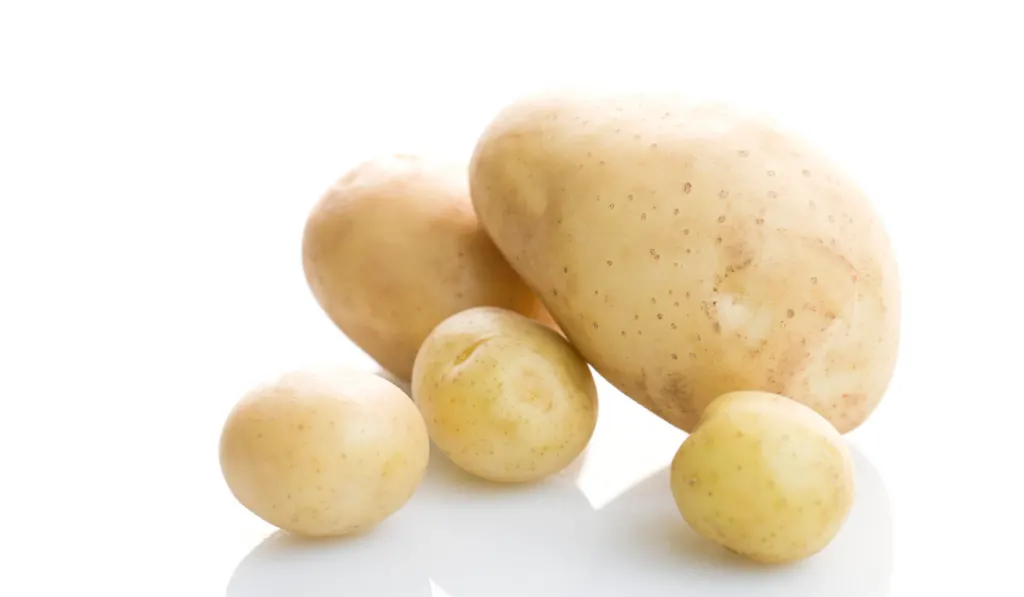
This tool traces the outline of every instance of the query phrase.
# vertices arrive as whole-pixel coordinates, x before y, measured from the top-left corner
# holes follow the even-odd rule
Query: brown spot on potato
[[[690,182],[686,182],[683,186],[683,190],[684,194],[688,194],[691,192],[692,186]]]

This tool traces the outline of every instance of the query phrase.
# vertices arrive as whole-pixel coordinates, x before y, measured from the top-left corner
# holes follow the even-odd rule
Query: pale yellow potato
[[[470,192],[481,222],[511,264],[543,300],[565,334],[595,369],[630,397],[678,427],[690,431],[711,399],[730,390],[759,389],[785,394],[815,409],[844,433],[864,422],[887,390],[897,359],[901,302],[897,266],[884,225],[854,181],[811,145],[764,117],[725,105],[667,94],[552,92],[520,99],[501,112],[480,137],[470,168]]]
[[[326,191],[309,214],[304,231],[302,252],[305,276],[317,302],[342,332],[386,369],[402,380],[408,380],[417,350],[429,332],[446,317],[475,305],[499,306],[551,322],[545,308],[503,258],[478,223],[469,198],[466,165],[413,155],[389,155],[372,158],[354,167]]]
[[[787,563],[807,558],[825,548],[842,528],[853,504],[855,481],[851,454],[838,431],[815,411],[788,398],[769,392],[732,392],[713,400],[694,432],[682,444],[671,465],[671,488],[680,513],[697,533],[751,559],[767,563]]]
[[[588,365],[561,335],[533,320],[500,308],[480,307],[466,310],[445,320],[429,336],[416,356],[411,389],[434,443],[458,466],[479,477],[498,482],[523,482],[536,480],[562,470],[582,453],[594,432],[598,410],[596,387]]]
[[[292,371],[247,393],[230,413],[222,432],[220,447],[221,470],[232,493],[244,507],[274,526],[305,536],[337,536],[372,527],[402,507],[418,487],[428,462],[429,441],[424,422],[410,399],[398,387],[370,373],[340,368],[334,369]]]

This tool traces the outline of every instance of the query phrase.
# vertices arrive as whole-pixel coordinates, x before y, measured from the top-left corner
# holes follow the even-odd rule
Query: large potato
[[[851,455],[840,434],[829,422],[811,409],[785,397],[763,392],[734,392],[718,397],[705,412],[695,431],[682,444],[671,465],[671,487],[677,505],[685,520],[701,535],[754,560],[771,563],[792,562],[809,557],[825,548],[843,527],[853,503],[855,481]]]
[[[338,536],[376,525],[406,503],[422,480],[429,456],[429,440],[423,420],[414,405],[400,389],[376,375],[348,369],[293,371],[252,390],[234,407],[223,428],[220,446],[220,460],[224,478],[235,497],[250,511],[279,528],[309,536]]]
[[[552,93],[521,99],[500,113],[480,138],[470,167],[471,194],[481,222],[512,265],[541,297],[565,334],[598,372],[629,396],[678,427],[691,431],[708,402],[729,390],[758,389],[784,394],[812,407],[845,433],[864,421],[882,398],[894,369],[899,341],[900,295],[897,268],[886,232],[865,196],[845,174],[810,145],[765,118],[730,106],[669,95]]]
[[[468,195],[466,166],[417,156],[397,155],[373,158],[357,166],[336,182],[321,198],[308,217],[303,240],[304,271],[315,298],[334,323],[356,344],[399,379],[408,380],[417,350],[430,331],[446,317],[473,306],[490,305],[507,308],[529,316],[548,317],[542,305],[502,257],[478,223]]]
[[[564,469],[585,449],[595,429],[597,414],[596,388],[591,372],[581,356],[555,331],[535,321],[503,309],[480,306],[454,315],[439,325],[424,342],[416,358],[412,382],[413,397],[424,418],[432,440],[457,466],[479,477],[498,482],[531,482]]]

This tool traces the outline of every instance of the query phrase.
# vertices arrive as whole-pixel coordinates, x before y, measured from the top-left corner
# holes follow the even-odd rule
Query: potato
[[[760,115],[727,105],[669,94],[553,92],[521,99],[503,110],[481,135],[470,166],[470,189],[480,221],[509,262],[541,297],[561,329],[591,365],[620,390],[671,423],[689,432],[711,399],[732,390],[756,389],[785,394],[815,409],[845,433],[864,421],[882,398],[894,369],[899,343],[900,293],[897,268],[887,234],[871,205],[853,181],[807,142]]]
[[[504,260],[479,225],[469,199],[466,166],[414,155],[380,156],[361,163],[342,177],[324,194],[308,216],[303,238],[303,261],[306,278],[316,300],[333,322],[357,345],[398,378],[408,381],[417,349],[430,331],[446,317],[475,305],[494,305],[551,321],[540,302]]]
[[[422,418],[409,398],[397,387],[373,374],[343,368],[292,371],[247,393],[233,409],[224,426],[219,447],[222,473],[233,495],[250,511],[274,526],[305,536],[337,536],[372,527],[396,511],[410,499],[423,477],[429,454],[429,441]]]
[[[671,487],[678,509],[693,529],[699,534],[754,560],[769,563],[793,562],[811,556],[827,546],[843,526],[853,503],[855,480],[851,454],[837,430],[815,411],[781,395],[749,391],[724,394],[709,405],[695,431],[685,440],[671,464]]]
[[[433,441],[456,465],[477,476],[497,482],[523,482],[537,480],[565,468],[584,450],[594,431],[598,411],[596,387],[589,368],[577,352],[555,331],[533,320],[497,307],[476,307],[447,318],[427,338],[416,357],[411,388]]]

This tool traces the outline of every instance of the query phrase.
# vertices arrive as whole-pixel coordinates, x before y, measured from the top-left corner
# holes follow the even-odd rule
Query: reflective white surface
[[[178,597],[356,595],[446,592],[453,597],[568,588],[567,597],[614,592],[624,595],[751,594],[869,595],[885,593],[891,564],[891,595],[1019,595],[1024,486],[1020,483],[1024,312],[1021,158],[1024,96],[1019,74],[1024,47],[1014,2],[931,3],[891,0],[832,2],[518,2],[496,17],[494,3],[455,1],[274,3],[174,1],[0,2],[0,513],[0,596]],[[301,232],[310,207],[333,179],[370,154],[399,151],[465,158],[495,110],[528,89],[576,80],[646,85],[737,96],[802,129],[860,180],[887,223],[898,255],[905,298],[901,355],[890,389],[874,415],[849,437],[885,482],[858,456],[859,492],[852,519],[827,551],[796,567],[768,571],[697,545],[654,478],[682,439],[603,387],[600,434],[569,480],[515,493],[441,492],[437,470],[407,508],[363,538],[308,548],[276,541],[255,549],[274,530],[239,506],[225,487],[217,462],[218,435],[229,409],[250,387],[291,367],[337,362],[373,366],[327,319],[310,294],[300,263]]]
[[[388,597],[522,597],[613,596],[650,597],[677,594],[737,596],[798,596],[867,597],[887,595],[892,566],[892,530],[889,503],[884,483],[875,468],[859,451],[854,451],[858,486],[855,505],[845,526],[829,547],[812,558],[791,566],[767,566],[751,563],[695,535],[680,517],[670,494],[667,465],[684,435],[631,404],[607,384],[601,382],[602,420],[588,451],[563,473],[535,485],[503,486],[480,481],[462,472],[435,450],[424,482],[408,505],[369,533],[345,539],[306,541],[278,531],[256,546],[238,565],[228,585],[227,597],[323,597],[349,594]]]

